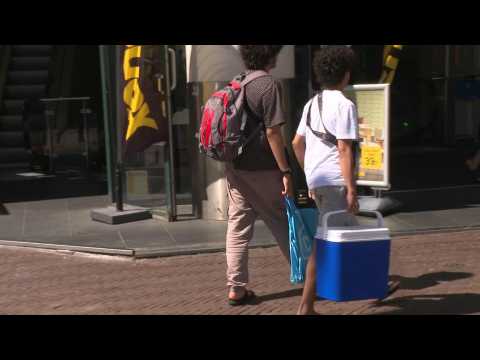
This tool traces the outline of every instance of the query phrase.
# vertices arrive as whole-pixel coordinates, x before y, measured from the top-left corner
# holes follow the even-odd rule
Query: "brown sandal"
[[[242,298],[238,299],[229,299],[228,301],[230,306],[241,306],[246,304],[255,298],[255,296],[256,296],[254,292],[250,290],[246,290],[244,295]]]

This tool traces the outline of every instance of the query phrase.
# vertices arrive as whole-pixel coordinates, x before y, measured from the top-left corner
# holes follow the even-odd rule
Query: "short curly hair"
[[[240,48],[239,48],[242,59],[245,65],[248,70],[265,70],[275,60],[282,49],[284,45],[240,45]]]
[[[315,73],[323,87],[332,87],[341,83],[347,72],[352,72],[356,62],[355,52],[350,48],[346,46],[330,46],[321,50],[318,56],[314,59],[313,66]]]

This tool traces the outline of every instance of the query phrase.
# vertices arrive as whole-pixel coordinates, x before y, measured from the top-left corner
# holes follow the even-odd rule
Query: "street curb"
[[[18,241],[0,240],[0,245],[3,246],[19,247],[52,250],[59,250],[77,252],[90,253],[95,254],[129,256],[136,259],[169,257],[195,255],[204,254],[224,252],[226,250],[225,246],[217,246],[209,248],[202,248],[194,249],[190,248],[186,249],[129,249],[126,250],[103,248],[66,245],[42,243]],[[249,246],[249,249],[268,248],[277,246],[277,243],[268,243],[266,244],[262,244]]]
[[[136,259],[158,258],[193,255],[206,254],[225,252],[226,249],[224,245],[208,246],[196,248],[191,247],[182,249],[174,248],[160,249],[162,248],[152,249],[144,248],[118,249],[91,247],[69,245],[55,244],[9,240],[0,240],[0,245],[6,246],[32,248],[59,250],[65,250],[77,252],[91,253],[96,254],[113,255],[130,256]],[[391,238],[410,236],[422,234],[448,233],[480,230],[480,223],[479,225],[454,227],[432,228],[391,232]],[[270,243],[260,244],[249,246],[249,249],[268,248],[278,246],[274,241]]]
[[[56,250],[66,250],[76,252],[80,252],[100,254],[111,255],[133,256],[133,250],[112,249],[108,248],[87,247],[67,245],[53,244],[32,242],[16,241],[0,240],[0,245],[6,246],[19,247],[34,248]]]
[[[436,228],[427,228],[423,229],[411,230],[399,231],[391,232],[392,236],[393,237],[414,236],[412,235],[426,234],[445,233],[456,232],[471,231],[480,230],[480,223],[479,225],[465,226],[456,226]]]
[[[134,252],[133,256],[138,259],[147,258],[156,258],[169,257],[182,256],[195,255],[225,252],[226,249],[225,246],[218,246],[209,248],[190,249],[174,249],[170,250],[140,249],[133,249]],[[251,245],[248,249],[269,248],[277,246],[277,244],[275,243],[266,243],[268,244]]]

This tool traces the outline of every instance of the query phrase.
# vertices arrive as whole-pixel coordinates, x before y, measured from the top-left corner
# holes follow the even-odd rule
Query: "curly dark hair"
[[[245,65],[248,70],[264,70],[275,61],[278,55],[282,49],[284,45],[240,45],[240,53]]]
[[[347,72],[352,72],[356,62],[355,52],[350,48],[346,46],[330,46],[321,50],[318,56],[314,60],[313,65],[315,73],[323,87],[332,87],[341,83]]]

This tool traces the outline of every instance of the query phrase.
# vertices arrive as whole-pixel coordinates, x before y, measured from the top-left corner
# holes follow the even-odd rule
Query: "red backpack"
[[[200,152],[215,160],[225,162],[232,162],[242,153],[244,148],[263,127],[263,121],[259,121],[259,125],[248,138],[244,135],[244,131],[248,117],[255,117],[249,109],[246,99],[245,92],[245,86],[254,80],[269,75],[263,71],[256,71],[247,75],[245,73],[241,74],[234,79],[224,88],[214,93],[209,99],[204,107],[201,123],[199,137],[200,142],[199,145]]]

